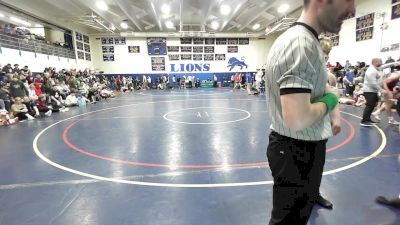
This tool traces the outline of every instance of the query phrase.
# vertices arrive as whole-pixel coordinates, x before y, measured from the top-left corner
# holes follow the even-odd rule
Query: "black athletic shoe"
[[[331,202],[320,195],[317,198],[315,203],[319,205],[324,208],[328,209],[332,209],[333,208],[333,204]]]
[[[400,208],[400,198],[388,199],[386,197],[382,196],[378,196],[376,199],[377,202],[384,205],[391,206],[396,208]]]
[[[364,122],[362,122],[361,121],[360,126],[369,127],[374,126],[374,124],[368,121]]]

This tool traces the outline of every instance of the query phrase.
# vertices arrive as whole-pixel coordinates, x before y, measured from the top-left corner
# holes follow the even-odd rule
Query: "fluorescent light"
[[[260,28],[260,24],[258,23],[257,23],[253,25],[252,29],[255,30],[259,29]]]
[[[173,22],[169,21],[166,21],[165,23],[166,27],[170,29],[174,27],[174,26]]]
[[[117,29],[115,27],[114,24],[110,24],[110,29],[114,31],[115,30]]]
[[[277,11],[280,13],[284,13],[289,9],[289,5],[287,4],[282,4],[278,9]]]
[[[220,9],[220,13],[223,15],[228,15],[230,13],[231,9],[232,8],[228,5],[224,4],[225,5],[222,5]]]
[[[169,5],[165,4],[163,4],[161,10],[164,14],[169,14],[171,9],[171,7]]]
[[[97,1],[96,4],[97,8],[102,11],[107,11],[108,9],[108,5],[103,1]]]
[[[0,12],[0,17],[5,17],[5,15],[1,13]]]
[[[39,24],[35,24],[35,27],[39,27],[40,28],[45,27],[43,25]]]
[[[122,29],[128,29],[128,24],[124,22],[121,22],[120,25]]]
[[[218,29],[219,25],[219,22],[217,21],[213,21],[211,24],[211,28],[215,30]]]
[[[18,18],[11,16],[10,19],[11,20],[18,23],[22,24],[29,27],[31,26],[31,23],[28,22]]]

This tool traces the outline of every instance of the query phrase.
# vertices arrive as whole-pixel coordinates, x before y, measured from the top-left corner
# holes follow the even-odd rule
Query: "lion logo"
[[[230,71],[229,69],[230,72],[234,67],[239,66],[240,66],[241,71],[242,70],[244,65],[247,69],[248,67],[248,65],[243,61],[245,60],[241,61],[239,60],[235,57],[231,57],[228,62],[228,66],[226,67],[230,67]]]

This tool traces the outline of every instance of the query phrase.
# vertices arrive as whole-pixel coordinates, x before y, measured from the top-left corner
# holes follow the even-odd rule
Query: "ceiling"
[[[102,12],[96,5],[97,0],[0,0],[1,3],[25,12],[43,20],[59,25],[69,23],[74,23],[80,26],[86,27],[91,34],[105,34],[125,32],[177,32],[181,33],[198,32],[231,33],[263,32],[268,27],[270,27],[286,15],[277,12],[278,7],[284,3],[288,4],[289,8],[286,13],[287,15],[302,8],[303,0],[287,0],[283,1],[273,0],[102,0],[108,5],[108,10]],[[224,15],[221,12],[221,8],[225,7],[227,4],[230,8],[230,12]],[[170,12],[166,13],[162,12],[163,5],[170,5]],[[127,30],[121,27],[121,22],[126,22],[128,26]],[[169,29],[166,25],[167,20],[173,23]],[[219,27],[214,27],[210,24],[214,23],[218,23]],[[258,28],[254,27],[255,24],[261,24]],[[111,30],[113,25],[116,30]]]

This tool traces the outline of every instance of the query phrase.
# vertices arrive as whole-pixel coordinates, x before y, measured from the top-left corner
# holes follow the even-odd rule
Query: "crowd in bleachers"
[[[114,93],[110,88],[110,83],[103,74],[97,75],[87,69],[83,71],[72,69],[71,70],[63,69],[59,71],[52,67],[45,68],[43,73],[33,74],[27,66],[20,69],[18,63],[12,67],[10,63],[1,68],[2,79],[0,83],[0,117],[2,125],[10,125],[20,121],[31,120],[38,118],[50,116],[55,112],[66,112],[71,107],[80,105],[81,106],[91,103],[95,103],[103,99],[114,97]]]

